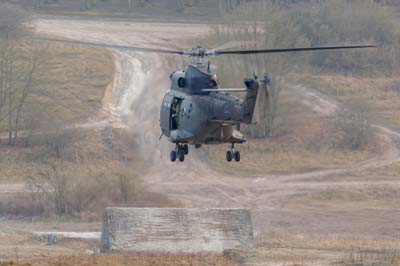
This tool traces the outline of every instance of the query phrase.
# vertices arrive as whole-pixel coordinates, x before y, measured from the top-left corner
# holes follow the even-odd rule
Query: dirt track
[[[121,52],[114,52],[116,66],[115,83],[108,89],[104,101],[104,112],[83,126],[102,126],[109,124],[118,127],[126,127],[141,143],[139,151],[145,158],[153,161],[154,167],[144,174],[143,178],[150,189],[164,194],[188,207],[251,207],[256,233],[259,240],[275,233],[288,234],[296,236],[311,235],[309,236],[331,235],[341,237],[395,237],[400,235],[398,224],[400,217],[400,210],[394,206],[400,204],[398,193],[388,197],[375,195],[384,195],[387,189],[398,191],[400,187],[400,181],[394,177],[383,181],[379,177],[371,178],[364,178],[357,175],[358,171],[383,167],[399,161],[399,133],[380,125],[375,125],[385,143],[386,151],[369,160],[347,169],[336,169],[289,175],[253,176],[233,177],[212,171],[194,150],[184,163],[171,163],[167,157],[172,145],[164,139],[159,143],[159,107],[162,97],[169,85],[169,73],[175,69],[162,55]],[[207,25],[198,25],[120,22],[112,22],[53,20],[40,20],[35,22],[37,32],[55,35],[82,41],[93,41],[124,45],[155,47],[179,47],[181,43],[185,43],[208,31]],[[305,102],[315,110],[326,116],[337,109],[336,103],[329,98],[301,88]],[[372,191],[370,197],[341,205],[341,198],[335,198],[343,191],[353,193]],[[306,200],[314,195],[319,195],[321,200],[312,202]],[[326,201],[324,197],[332,197],[337,204],[331,205],[332,201]],[[180,58],[176,57],[177,62],[181,62]],[[371,201],[378,204],[371,205]]]

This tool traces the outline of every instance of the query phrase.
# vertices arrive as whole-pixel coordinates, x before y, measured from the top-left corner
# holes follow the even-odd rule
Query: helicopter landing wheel
[[[177,158],[177,154],[175,150],[173,150],[172,152],[171,150],[170,157],[171,162],[175,162]]]
[[[188,144],[184,144],[182,147],[182,148],[184,151],[185,155],[188,155],[189,151],[189,149]]]
[[[232,151],[227,151],[226,156],[226,160],[229,162],[231,162],[233,158],[233,154]]]
[[[184,161],[185,157],[185,151],[182,149],[181,148],[178,152],[179,161],[182,162]]]
[[[240,153],[239,151],[235,151],[234,154],[234,158],[236,162],[239,162],[241,158]]]

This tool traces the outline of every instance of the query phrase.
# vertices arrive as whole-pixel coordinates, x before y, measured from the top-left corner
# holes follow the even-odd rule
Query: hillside
[[[101,17],[109,9],[100,5],[89,11],[76,11],[77,1],[66,12],[75,16],[59,17],[58,8],[67,2],[50,3],[39,12],[41,16],[32,21],[30,29],[35,35],[123,45],[170,48],[191,47],[198,43],[206,47],[243,48],[266,48],[371,43],[379,45],[375,50],[287,55],[215,57],[212,62],[219,67],[219,83],[226,88],[243,87],[243,78],[268,72],[272,78],[268,93],[273,94],[273,109],[266,105],[268,94],[261,90],[254,124],[241,127],[249,142],[236,147],[242,151],[241,163],[225,162],[226,145],[206,145],[196,151],[193,147],[184,163],[171,163],[168,156],[173,146],[165,137],[160,139],[159,109],[163,96],[170,85],[169,74],[184,67],[192,60],[172,55],[160,55],[53,45],[46,47],[49,57],[40,73],[39,84],[30,96],[32,109],[41,111],[33,129],[28,123],[22,133],[33,132],[26,147],[23,133],[17,145],[8,145],[7,123],[2,125],[0,152],[0,263],[13,264],[45,265],[66,263],[96,265],[136,263],[145,265],[161,261],[167,265],[229,265],[237,263],[247,265],[397,265],[399,260],[398,222],[400,157],[399,76],[398,21],[394,11],[362,1],[343,1],[325,1],[322,5],[303,3],[289,5],[255,6],[249,5],[228,14],[218,24],[200,23],[154,22],[113,19],[85,19],[80,15]],[[99,231],[102,212],[105,206],[126,206],[208,208],[247,208],[251,210],[257,246],[253,252],[244,256],[232,252],[223,258],[191,257],[149,257],[117,255],[97,255],[97,244],[76,240],[51,246],[31,235],[37,231]],[[157,6],[146,5],[141,8],[158,19],[177,15],[156,12]],[[272,123],[265,123],[270,116]]]

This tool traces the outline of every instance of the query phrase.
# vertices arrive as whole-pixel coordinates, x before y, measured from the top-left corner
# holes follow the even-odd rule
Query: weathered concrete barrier
[[[65,239],[70,239],[83,241],[90,242],[99,242],[101,233],[99,232],[73,232],[51,231],[44,231],[46,232],[40,231],[32,233],[34,237],[38,239],[43,240],[47,239],[47,244],[49,245],[53,245]]]
[[[106,208],[104,212],[102,236],[101,237],[101,248],[102,252],[114,251],[170,253],[216,253],[221,254],[226,250],[233,249],[248,250],[253,248],[253,231],[250,211],[246,209],[198,209],[176,208]]]

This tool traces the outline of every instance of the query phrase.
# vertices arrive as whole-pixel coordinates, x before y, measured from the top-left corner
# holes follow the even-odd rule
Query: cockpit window
[[[209,88],[213,89],[217,89],[218,88],[217,77],[215,74],[211,77],[211,79],[209,83]]]
[[[218,88],[216,87],[218,86],[216,81],[214,80],[210,80],[209,84],[209,88],[214,89]]]

